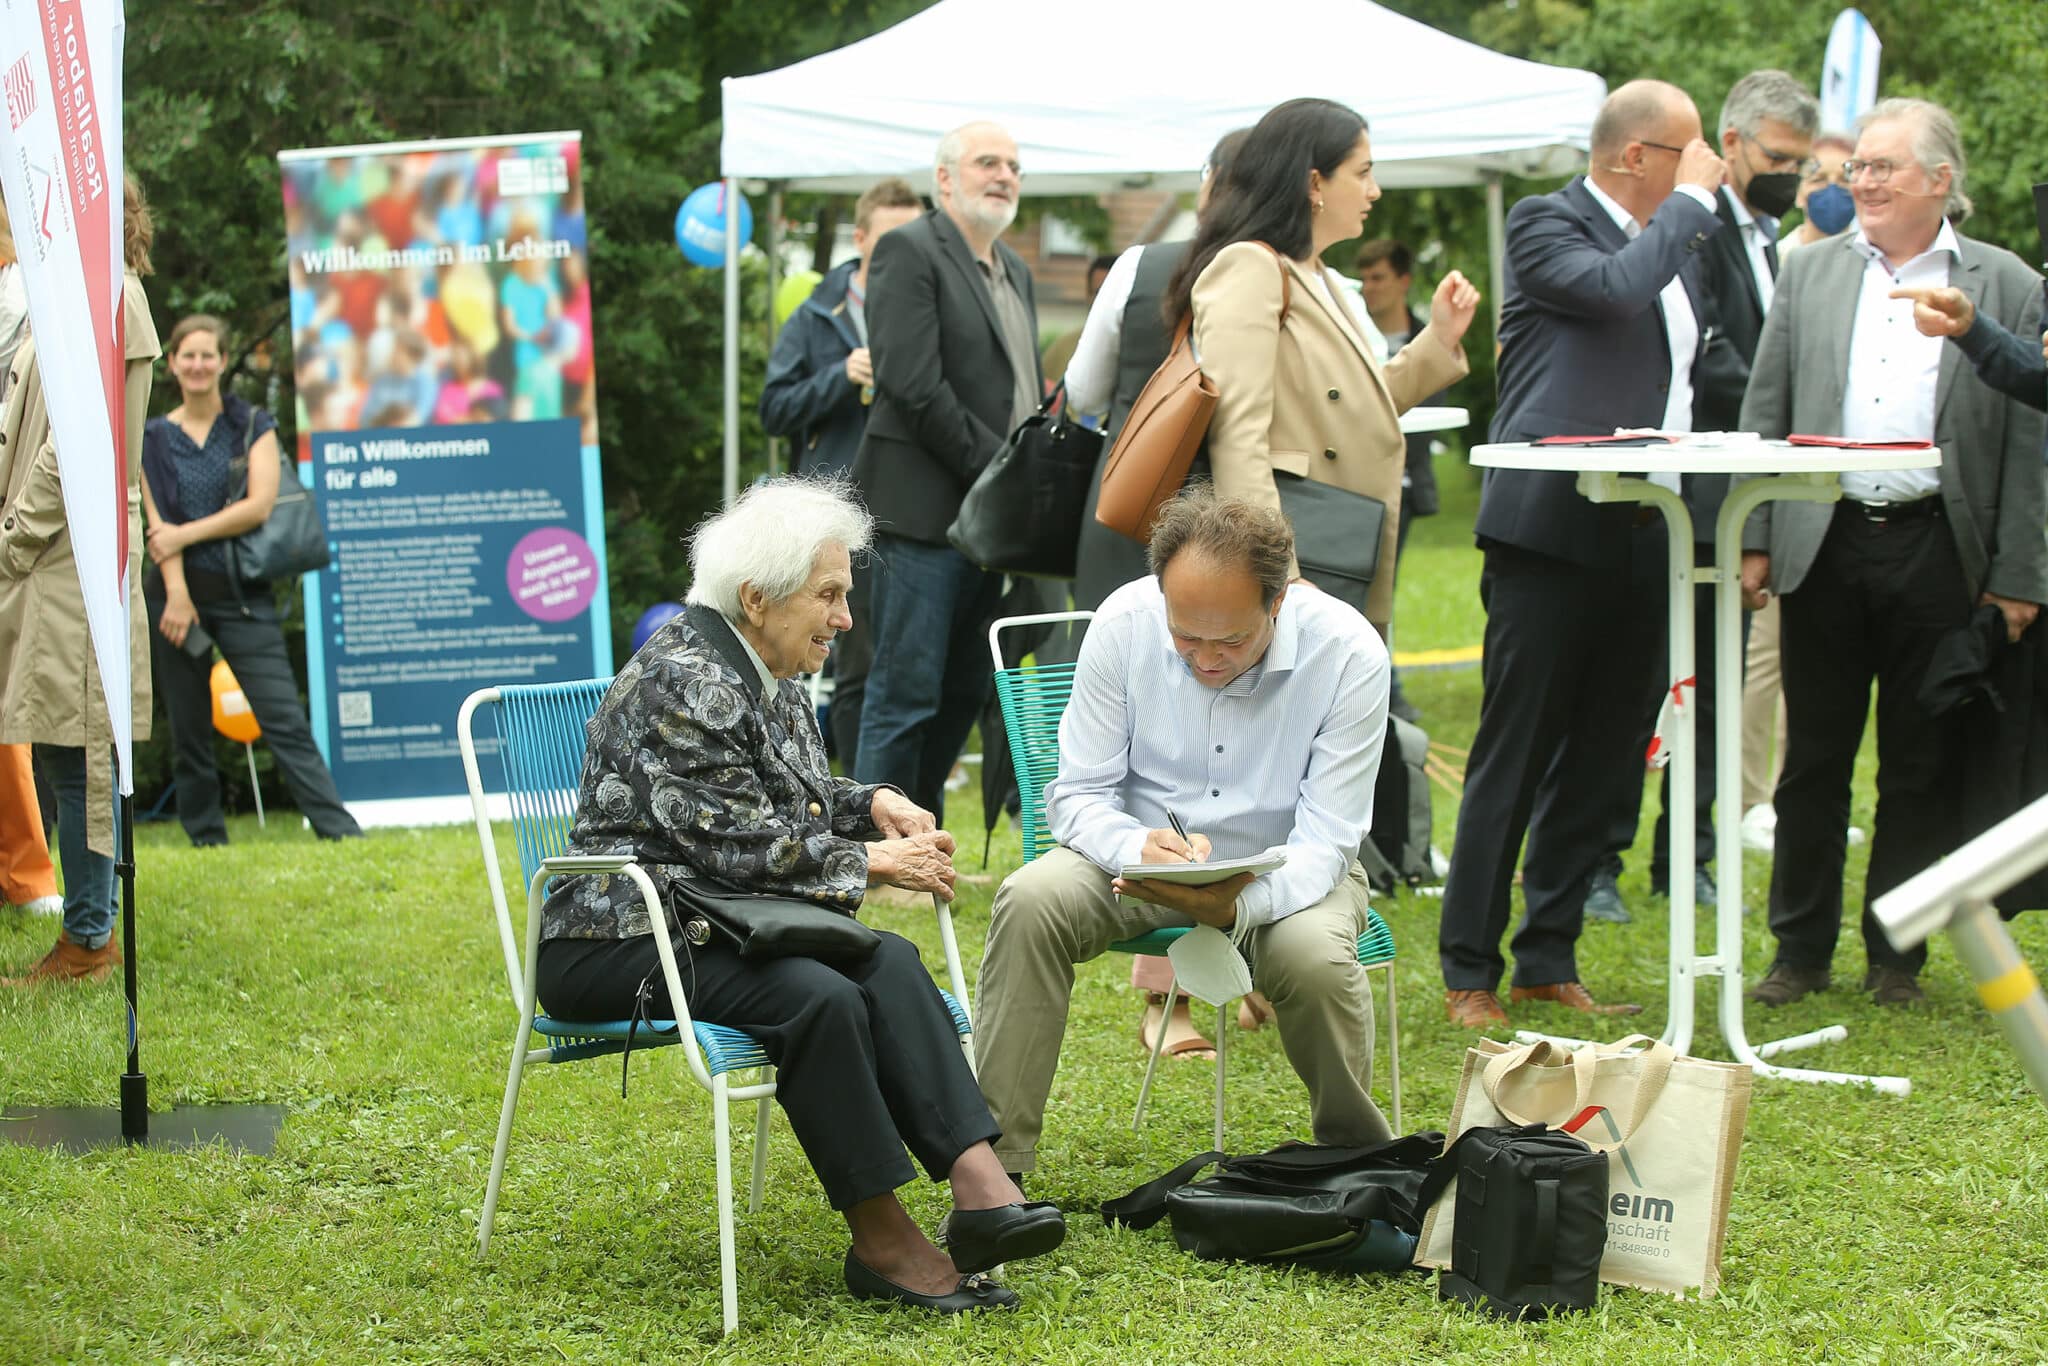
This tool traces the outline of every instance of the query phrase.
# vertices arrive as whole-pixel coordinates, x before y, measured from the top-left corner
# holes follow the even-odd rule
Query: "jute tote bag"
[[[1712,1296],[1718,1284],[1729,1202],[1752,1086],[1749,1066],[1686,1057],[1641,1034],[1607,1044],[1589,1044],[1572,1053],[1547,1041],[1515,1046],[1483,1040],[1466,1054],[1449,1130],[1452,1139],[1471,1127],[1537,1123],[1568,1130],[1610,1157],[1609,1236],[1601,1267],[1602,1281],[1685,1297],[1690,1292]],[[1439,1269],[1451,1264],[1454,1194],[1446,1192],[1425,1219],[1415,1263]]]

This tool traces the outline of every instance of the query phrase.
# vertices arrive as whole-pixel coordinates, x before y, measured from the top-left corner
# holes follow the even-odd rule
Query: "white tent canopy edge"
[[[994,119],[1018,138],[1027,194],[1086,194],[1123,188],[1190,189],[1213,141],[1290,97],[1317,93],[1353,105],[1370,121],[1377,178],[1388,188],[1486,185],[1494,304],[1499,305],[1503,175],[1555,176],[1581,169],[1605,83],[1594,73],[1524,61],[1460,40],[1364,0],[1263,0],[1251,25],[1240,0],[1040,0],[1025,17],[1004,0],[944,0],[865,40],[774,71],[723,81],[722,174],[735,193],[744,179],[821,192],[858,192],[881,176],[897,174],[926,185],[938,134],[978,118]],[[728,215],[725,339],[725,499],[736,496],[738,469],[738,239]],[[1299,74],[1320,53],[1359,53],[1340,80]]]

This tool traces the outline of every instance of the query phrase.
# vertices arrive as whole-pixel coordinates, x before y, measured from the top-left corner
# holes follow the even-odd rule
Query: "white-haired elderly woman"
[[[652,636],[617,677],[590,726],[572,843],[574,853],[632,854],[661,888],[692,877],[853,911],[872,885],[951,895],[953,839],[897,789],[832,776],[806,690],[790,679],[821,667],[833,637],[850,626],[851,557],[868,549],[873,520],[842,483],[780,478],[755,485],[693,535],[688,609]],[[999,1132],[962,1054],[950,1013],[911,943],[888,932],[870,961],[838,967],[804,957],[745,961],[721,942],[692,947],[675,935],[692,1017],[748,1031],[778,1066],[778,1096],[833,1208],[841,1210],[853,1235],[843,1272],[852,1293],[951,1313],[1016,1305],[1016,1294],[978,1274],[1002,1262],[1051,1251],[1065,1235],[1060,1212],[1048,1203],[1027,1203],[990,1148]],[[587,875],[558,882],[544,905],[538,994],[550,1015],[571,1020],[628,1018],[644,986],[652,1019],[671,1011],[649,919],[629,879]],[[905,1146],[935,1179],[950,1181],[954,1203],[942,1252],[904,1211],[893,1192],[916,1177]]]

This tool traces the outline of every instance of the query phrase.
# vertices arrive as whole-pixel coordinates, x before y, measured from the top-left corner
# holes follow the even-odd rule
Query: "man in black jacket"
[[[996,240],[1014,219],[1022,172],[1014,139],[993,123],[974,123],[948,133],[939,145],[934,180],[938,208],[881,239],[871,261],[868,315],[876,397],[853,472],[878,522],[874,592],[874,661],[868,678],[856,764],[860,781],[895,783],[923,807],[943,816],[944,783],[992,682],[983,636],[1000,596],[1002,577],[985,572],[950,547],[946,533],[967,491],[1019,421],[1036,407],[1042,391],[1032,278],[1020,257]]]
[[[791,467],[799,474],[849,475],[866,426],[873,376],[865,308],[868,268],[874,246],[882,236],[922,215],[923,203],[907,181],[891,177],[867,189],[856,203],[853,242],[858,257],[831,270],[782,327],[770,360],[760,404],[762,425],[772,435],[793,439]],[[854,626],[834,639],[831,654],[834,685],[830,714],[830,739],[846,773],[854,771],[865,683],[871,660],[871,560],[864,555],[853,567],[853,585],[847,601]]]

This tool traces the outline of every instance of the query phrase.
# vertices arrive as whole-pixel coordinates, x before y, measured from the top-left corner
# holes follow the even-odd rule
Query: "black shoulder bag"
[[[1064,393],[1063,380],[1034,413],[1024,419],[976,479],[947,532],[952,547],[986,570],[1017,575],[1071,578],[1076,570],[1079,532],[1104,435],[1052,412]]]
[[[234,581],[269,582],[327,568],[330,562],[327,540],[313,493],[299,480],[296,463],[278,443],[279,474],[276,499],[264,523],[224,543],[231,577]],[[250,403],[239,454],[230,461],[230,484],[236,491],[231,502],[248,496],[248,468],[258,408]]]
[[[709,943],[714,936],[731,945],[743,960],[755,961],[786,957],[806,957],[829,963],[856,963],[870,958],[881,943],[878,933],[848,913],[796,898],[739,892],[701,879],[675,879],[669,883],[674,915],[682,922],[684,937],[695,946]]]

